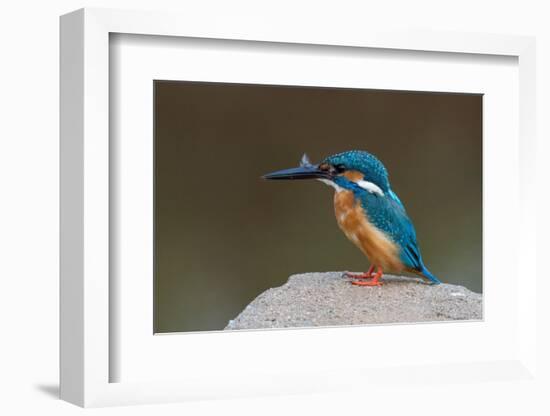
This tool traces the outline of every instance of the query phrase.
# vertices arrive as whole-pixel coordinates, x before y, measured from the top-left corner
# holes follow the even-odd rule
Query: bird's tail
[[[430,280],[431,284],[435,285],[437,284],[441,284],[442,282],[434,275],[423,265],[422,264],[422,269],[420,272],[420,274]]]

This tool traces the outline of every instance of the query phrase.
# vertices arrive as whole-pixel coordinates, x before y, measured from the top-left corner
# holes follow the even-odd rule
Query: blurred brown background
[[[368,261],[337,227],[332,204],[333,190],[318,181],[264,182],[259,176],[270,171],[296,166],[305,151],[315,163],[330,154],[353,149],[367,150],[380,158],[388,169],[393,189],[399,195],[415,225],[424,260],[429,269],[444,282],[459,284],[477,292],[482,291],[482,95],[209,83],[155,81],[155,318],[155,332],[220,330],[263,290],[285,283],[289,275],[302,272],[344,270],[363,271],[368,268]]]

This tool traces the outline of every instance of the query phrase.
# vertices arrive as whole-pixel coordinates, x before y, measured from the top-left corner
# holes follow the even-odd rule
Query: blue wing
[[[375,193],[371,193],[361,188],[354,189],[355,196],[359,198],[372,223],[392,239],[400,248],[400,256],[401,260],[406,267],[416,270],[424,275],[434,283],[439,283],[438,279],[428,271],[423,262],[417,241],[416,232],[412,223],[407,214],[403,205],[395,193],[390,190],[388,196],[381,196]]]

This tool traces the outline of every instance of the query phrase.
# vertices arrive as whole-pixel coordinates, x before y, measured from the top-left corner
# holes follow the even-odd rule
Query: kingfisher
[[[299,167],[281,170],[264,175],[263,179],[274,180],[316,179],[334,188],[334,207],[337,223],[348,239],[352,241],[369,260],[370,266],[367,272],[358,274],[344,273],[352,279],[351,284],[362,286],[380,286],[383,273],[390,271],[395,273],[410,272],[427,279],[431,284],[440,284],[440,280],[429,271],[422,260],[414,226],[407,214],[403,204],[390,185],[388,171],[380,160],[368,152],[359,150],[351,150],[327,157],[318,164],[313,164],[305,153],[301,159]]]

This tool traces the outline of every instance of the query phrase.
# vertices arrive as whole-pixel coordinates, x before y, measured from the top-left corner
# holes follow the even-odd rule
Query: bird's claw
[[[372,278],[377,274],[373,272],[373,268],[372,267],[366,272],[356,274],[348,272],[344,272],[343,277],[351,278],[352,279],[370,279]]]
[[[346,273],[343,273],[342,277],[353,279],[368,279],[373,277],[372,273],[366,273],[368,272],[356,274],[348,272],[344,272]]]
[[[347,272],[344,273],[344,276],[353,279],[351,283],[358,286],[380,286],[383,284],[379,280],[382,276],[382,271],[381,267],[377,266],[377,270],[375,273],[375,266],[372,264],[368,271],[364,273],[355,274]]]

